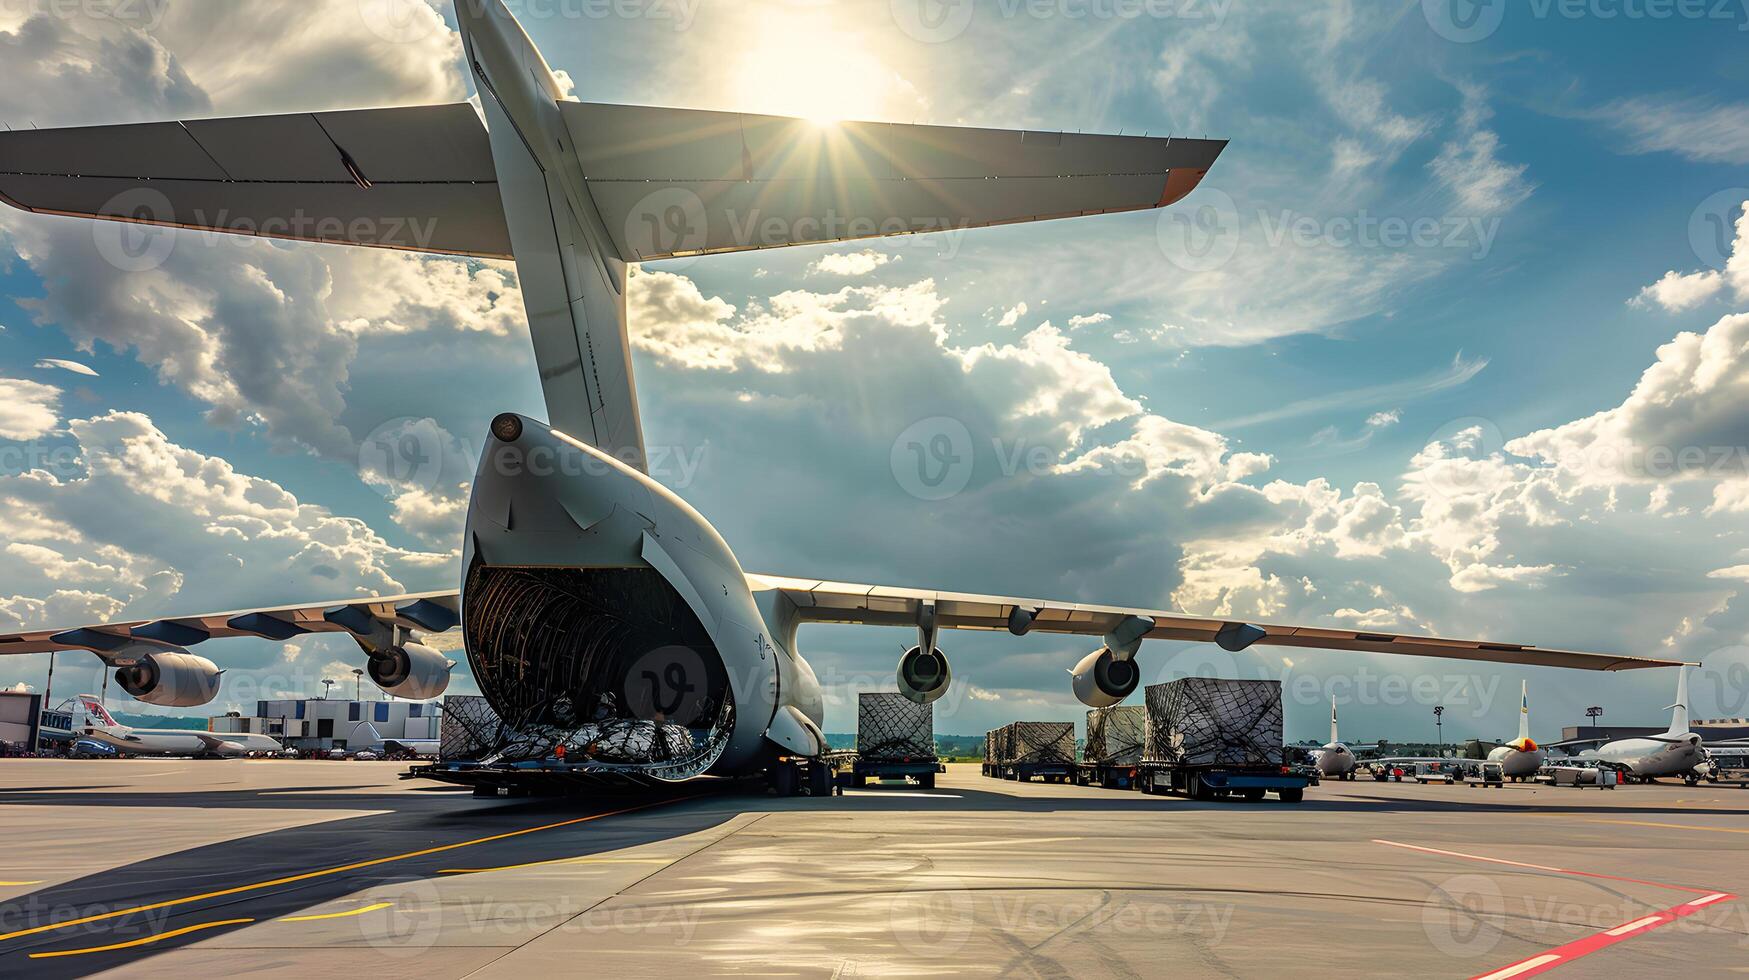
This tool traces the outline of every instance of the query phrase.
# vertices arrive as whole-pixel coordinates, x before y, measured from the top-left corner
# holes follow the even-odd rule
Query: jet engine
[[[1135,691],[1140,679],[1140,671],[1133,659],[1119,657],[1108,648],[1102,647],[1083,658],[1072,671],[1072,685],[1075,696],[1089,707],[1100,708],[1119,704]]]
[[[169,707],[192,707],[206,704],[214,700],[220,689],[222,670],[205,658],[185,652],[164,650],[143,654],[136,665],[118,668],[115,678],[123,690],[136,699],[151,704]]]
[[[366,668],[374,683],[391,695],[414,700],[431,699],[443,694],[449,682],[450,670],[455,663],[431,648],[415,641],[399,645],[385,647],[371,655]]]
[[[945,654],[937,647],[925,653],[921,646],[914,646],[904,653],[899,663],[897,673],[899,692],[908,699],[920,704],[927,704],[938,700],[949,688],[951,681],[951,669]]]

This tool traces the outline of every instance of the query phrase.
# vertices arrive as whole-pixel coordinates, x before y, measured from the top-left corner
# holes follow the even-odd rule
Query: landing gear
[[[801,796],[805,790],[807,796],[821,798],[833,795],[835,779],[832,769],[819,759],[785,759],[775,762],[768,771],[768,781],[773,794],[780,797]]]
[[[796,766],[792,762],[784,761],[773,766],[769,773],[769,778],[772,790],[778,797],[787,797],[797,795],[800,781],[800,774]]]

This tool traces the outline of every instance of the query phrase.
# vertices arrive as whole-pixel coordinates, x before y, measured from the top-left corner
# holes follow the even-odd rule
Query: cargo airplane
[[[1139,684],[1138,650],[1145,639],[1217,643],[1231,652],[1262,644],[1608,670],[1669,666],[1672,661],[1335,628],[1266,624],[1153,610],[747,574],[709,520],[648,475],[626,326],[627,264],[658,259],[1164,208],[1192,193],[1224,148],[1225,141],[800,119],[572,100],[502,0],[458,0],[454,12],[477,102],[0,133],[0,200],[32,212],[320,242],[515,260],[548,418],[503,413],[491,421],[468,509],[459,589],[105,623],[0,636],[0,653],[87,650],[121,673],[128,693],[151,704],[193,706],[212,700],[219,667],[186,648],[237,635],[280,641],[314,632],[342,633],[359,642],[372,680],[393,695],[429,699],[445,691],[452,663],[419,636],[459,625],[472,675],[497,716],[496,749],[474,764],[423,767],[422,774],[504,792],[569,747],[567,779],[580,769],[644,781],[768,773],[780,793],[825,787],[822,688],[796,645],[799,625],[820,622],[880,624],[916,631],[897,668],[899,689],[920,702],[940,698],[952,678],[940,631],[958,629],[1074,634],[1103,640],[1071,670],[1074,693],[1092,707],[1122,702]]]

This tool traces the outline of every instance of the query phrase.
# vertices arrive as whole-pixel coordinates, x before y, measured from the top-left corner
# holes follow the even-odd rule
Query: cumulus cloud
[[[77,472],[62,474],[36,469],[0,478],[0,527],[12,541],[0,554],[0,596],[12,595],[5,606],[16,619],[62,612],[112,615],[124,608],[149,615],[228,608],[260,602],[283,602],[288,591],[304,598],[402,592],[407,583],[431,587],[453,566],[454,556],[409,552],[392,546],[362,522],[301,501],[279,484],[238,471],[229,462],[175,444],[143,414],[115,412],[67,423],[78,446]],[[28,600],[31,594],[58,597],[40,604]]]
[[[1017,324],[1020,319],[1028,313],[1028,304],[1022,301],[1005,311],[999,320],[999,326],[1011,327]]]
[[[58,428],[60,388],[27,380],[0,378],[0,438],[19,440],[36,439]]]
[[[1110,314],[1104,313],[1092,313],[1094,314],[1076,315],[1069,318],[1068,323],[1071,330],[1079,329],[1083,327],[1109,322],[1112,318]]]
[[[809,273],[835,276],[852,277],[865,275],[897,259],[886,253],[866,249],[856,252],[827,254],[820,257],[807,268]]]
[[[1744,456],[1749,446],[1749,313],[1724,316],[1704,333],[1683,332],[1657,349],[1655,361],[1620,405],[1554,428],[1534,432],[1506,444],[1507,451],[1552,463],[1585,483],[1605,484],[1623,481],[1734,478],[1749,476]]]
[[[1670,312],[1681,312],[1702,305],[1729,290],[1738,302],[1749,302],[1749,202],[1745,202],[1738,215],[1731,251],[1722,270],[1712,269],[1686,273],[1670,270],[1657,281],[1643,288],[1629,303],[1639,306],[1656,306]]]

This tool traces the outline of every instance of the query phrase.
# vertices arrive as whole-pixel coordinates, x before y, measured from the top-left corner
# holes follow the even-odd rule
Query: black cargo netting
[[[995,732],[997,762],[1003,765],[1073,763],[1075,759],[1074,723],[1070,722],[1014,722]]]
[[[999,760],[996,750],[998,730],[992,730],[986,732],[984,751],[984,763],[989,764],[996,764]]]
[[[918,704],[897,693],[863,693],[859,695],[856,744],[858,753],[863,759],[883,760],[935,758],[932,704]]]
[[[1182,765],[1281,765],[1284,758],[1283,715],[1279,680],[1239,680],[1193,677],[1150,686],[1146,690],[1145,759]]]
[[[440,759],[447,761],[456,760],[476,760],[493,752],[504,740],[501,721],[485,697],[474,695],[451,695],[444,698],[440,726]]]
[[[1142,760],[1146,713],[1144,707],[1131,705],[1092,709],[1087,712],[1087,736],[1084,752],[1084,761],[1106,765],[1133,765]]]

